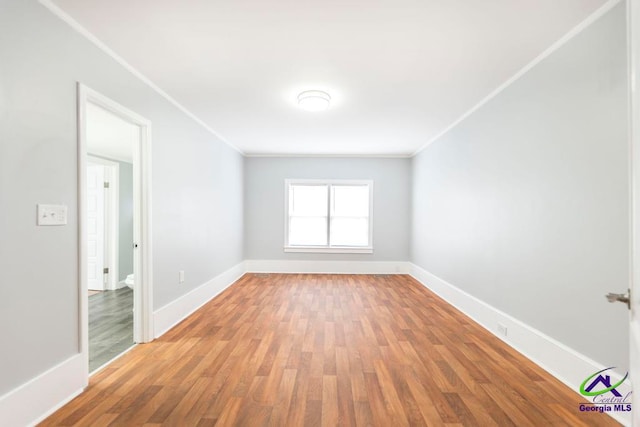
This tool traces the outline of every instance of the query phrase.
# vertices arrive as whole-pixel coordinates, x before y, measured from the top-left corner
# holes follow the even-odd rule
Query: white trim
[[[250,158],[373,158],[406,159],[413,157],[411,153],[405,154],[400,153],[398,154],[386,154],[364,153],[359,154],[357,153],[325,153],[321,154],[307,153],[244,153],[244,156]]]
[[[85,368],[83,355],[75,355],[66,360],[4,395],[0,397],[0,419],[3,426],[34,426],[70,401],[84,390],[87,384],[86,379],[81,373]]]
[[[80,289],[79,295],[80,317],[79,321],[80,339],[80,351],[86,362],[83,372],[88,384],[88,311],[86,263],[87,259],[86,226],[86,177],[87,152],[86,129],[86,104],[90,102],[139,127],[141,132],[138,146],[134,148],[134,240],[140,247],[134,251],[134,270],[137,277],[134,292],[134,341],[139,342],[147,342],[153,340],[152,289],[152,270],[151,199],[151,122],[132,111],[78,82],[77,96],[78,100],[78,167],[79,199],[78,207],[79,229],[79,267]]]
[[[244,153],[237,147],[195,115],[149,79],[106,45],[98,38],[58,6],[51,0],[39,0],[39,3],[45,7],[52,13],[70,26],[70,27],[83,36],[119,64],[168,101],[185,114],[212,134],[221,141],[234,150],[243,155]]]
[[[573,390],[578,394],[579,386],[588,375],[607,367],[574,350],[525,323],[501,311],[414,264],[410,263],[410,273],[415,279],[483,327],[529,359]],[[630,425],[630,413],[610,412],[608,414],[625,425]],[[507,327],[508,333],[506,337],[498,333],[497,328],[498,323]],[[612,372],[612,376],[618,380],[623,378],[617,374]]]
[[[373,180],[367,179],[285,179],[286,182],[292,184],[312,184],[323,185],[327,184],[332,185],[373,185]]]
[[[246,273],[245,262],[241,262],[236,265],[189,292],[157,310],[153,313],[155,329],[154,336],[159,337],[186,318],[201,307],[234,283]]]
[[[119,185],[120,163],[105,158],[97,157],[93,154],[87,154],[88,162],[105,166],[105,182],[109,182],[109,191],[105,191],[105,255],[106,265],[109,269],[108,281],[105,287],[106,290],[114,290],[118,289],[119,275]]]
[[[284,252],[291,253],[328,253],[351,254],[368,254],[373,253],[373,247],[316,247],[293,246],[284,247]]]
[[[402,261],[358,261],[328,260],[324,261],[316,260],[246,260],[246,271],[260,273],[308,273],[331,274],[406,274],[410,271],[408,262]]]
[[[86,142],[86,95],[83,86],[77,85],[77,131],[78,145],[77,149],[78,177],[78,204],[77,208],[78,222],[78,265],[79,291],[78,299],[79,311],[79,325],[78,334],[79,352],[83,361],[81,369],[84,387],[88,386],[89,372],[88,327],[89,323],[88,308],[88,275],[87,264],[88,260],[87,223],[86,205],[87,201],[87,188],[86,175],[88,160]]]
[[[534,67],[556,51],[604,15],[622,0],[609,0],[579,24],[572,29],[548,48],[517,72],[510,78],[500,85],[474,106],[463,114],[449,125],[430,139],[423,145],[408,157],[413,157],[417,155],[456,126],[507,88],[527,73]]]
[[[134,150],[133,161],[134,232],[134,264],[134,341],[139,342],[149,342],[154,339],[153,314],[153,259],[152,252],[153,248],[152,241],[152,173],[151,122],[143,120],[134,123],[141,127],[139,150]]]
[[[628,74],[629,94],[628,98],[629,168],[629,190],[630,202],[629,216],[631,235],[629,251],[630,269],[630,281],[629,286],[631,302],[630,306],[631,310],[629,320],[629,362],[631,379],[636,388],[640,387],[640,297],[640,263],[636,259],[640,253],[640,88],[637,81],[640,77],[640,28],[640,0],[628,0],[627,5],[627,34]],[[640,426],[640,391],[633,394],[633,405],[635,409],[632,413],[633,417],[632,425]],[[623,290],[608,289],[613,292],[622,292]]]

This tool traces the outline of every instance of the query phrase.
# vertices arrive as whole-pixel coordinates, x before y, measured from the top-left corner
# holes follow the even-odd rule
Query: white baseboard
[[[246,268],[248,272],[273,273],[312,273],[335,274],[407,274],[410,272],[409,263],[404,261],[341,261],[319,260],[246,260]]]
[[[204,284],[157,310],[153,312],[154,322],[154,338],[158,338],[174,326],[183,320],[224,290],[246,273],[245,262],[242,262],[213,278]]]
[[[422,284],[509,345],[579,394],[580,384],[590,375],[607,367],[576,351],[517,319],[495,308],[414,264],[410,263],[410,274]],[[606,413],[625,425],[631,425],[631,413],[611,412]],[[498,323],[507,327],[508,335],[504,336],[498,333],[497,328]],[[624,394],[632,390],[626,384],[619,391]],[[615,373],[611,372],[611,376],[618,381],[623,378]]]
[[[0,424],[4,426],[33,426],[40,422],[81,393],[87,385],[82,373],[86,370],[85,361],[81,354],[77,354],[36,377],[19,387],[0,397]]]

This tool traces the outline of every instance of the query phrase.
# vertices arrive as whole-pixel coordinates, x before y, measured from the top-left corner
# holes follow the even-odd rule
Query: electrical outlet
[[[506,337],[507,335],[507,326],[503,324],[499,323],[498,322],[497,329],[498,333],[501,335]]]
[[[184,283],[185,280],[184,275],[184,270],[180,270],[179,273],[179,283]]]

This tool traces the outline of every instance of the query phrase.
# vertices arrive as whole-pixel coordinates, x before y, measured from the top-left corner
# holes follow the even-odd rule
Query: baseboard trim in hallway
[[[598,363],[552,338],[527,324],[501,311],[479,299],[465,292],[435,275],[414,264],[410,264],[410,273],[416,280],[510,346],[546,371],[574,391],[581,397],[578,392],[580,385],[588,375],[609,367]],[[631,425],[631,414],[627,412],[608,412],[609,415],[624,425]],[[497,329],[498,322],[507,327],[508,336],[501,335]],[[626,382],[619,390],[623,396],[632,390]],[[623,378],[616,373],[609,371],[613,381],[618,382]]]
[[[88,362],[79,354],[69,358],[19,387],[0,397],[0,424],[13,427],[32,426],[43,420],[77,396],[82,393],[87,384],[84,382],[83,373],[86,369],[84,365]]]

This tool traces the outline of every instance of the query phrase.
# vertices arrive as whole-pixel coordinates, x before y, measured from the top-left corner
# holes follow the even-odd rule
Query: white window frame
[[[284,188],[284,252],[326,253],[337,253],[354,254],[373,253],[373,180],[333,180],[311,179],[285,179]],[[329,197],[327,220],[327,240],[329,244],[326,246],[309,246],[289,245],[289,189],[291,185],[329,185],[328,197]],[[367,185],[369,190],[369,246],[340,246],[330,245],[331,203],[331,186],[335,185]]]

